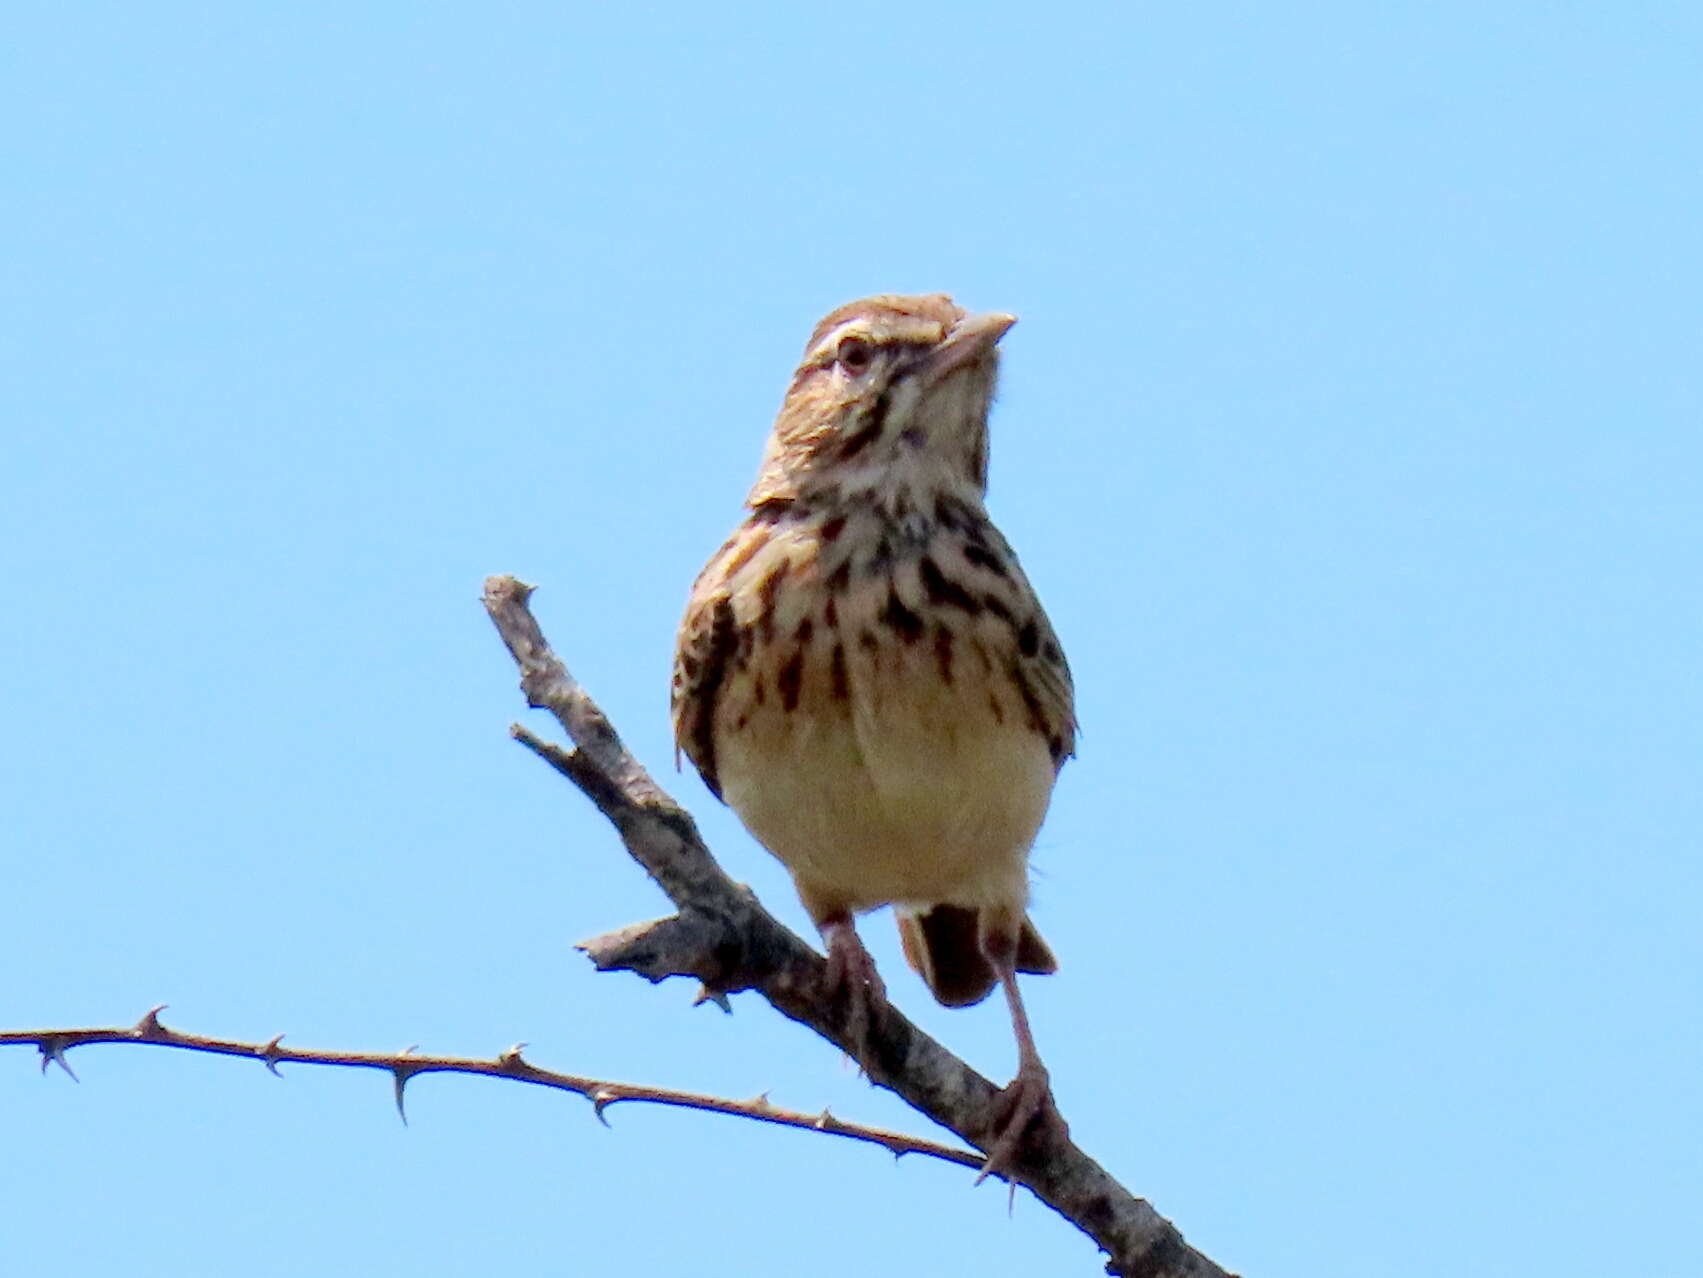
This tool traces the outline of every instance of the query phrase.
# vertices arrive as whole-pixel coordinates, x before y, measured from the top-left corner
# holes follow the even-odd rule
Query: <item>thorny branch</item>
[[[811,1114],[777,1108],[763,1095],[745,1101],[569,1074],[539,1067],[523,1058],[520,1043],[489,1059],[421,1054],[411,1047],[396,1053],[317,1051],[282,1046],[282,1034],[262,1043],[197,1035],[169,1028],[159,1018],[163,1005],[151,1009],[134,1026],[0,1031],[0,1045],[31,1045],[38,1049],[44,1074],[51,1063],[76,1080],[66,1057],[69,1048],[97,1044],[142,1044],[259,1060],[275,1076],[281,1063],[371,1069],[390,1073],[398,1112],[405,1123],[404,1090],[413,1078],[430,1072],[494,1077],[575,1093],[592,1102],[597,1118],[607,1126],[606,1109],[620,1102],[639,1102],[730,1114],[763,1122],[832,1134],[881,1146],[896,1156],[919,1154],[968,1167],[977,1168],[982,1160],[973,1153],[908,1135],[842,1121],[827,1111]]]
[[[567,750],[514,725],[513,735],[576,784],[615,826],[630,854],[673,901],[679,913],[594,938],[580,945],[600,970],[629,970],[656,982],[678,974],[702,981],[702,998],[726,1004],[727,995],[748,989],[858,1059],[868,1076],[971,1144],[987,1148],[998,1089],[889,1006],[878,1009],[869,1022],[867,1051],[858,1052],[848,1035],[847,1008],[819,997],[825,960],[765,911],[748,889],[730,880],[711,857],[691,819],[629,754],[605,716],[550,649],[527,605],[532,589],[510,576],[486,581],[485,607],[521,671],[521,685],[530,705],[551,711],[575,745]],[[700,1109],[833,1134],[881,1146],[897,1156],[913,1152],[975,1169],[983,1161],[969,1152],[904,1134],[844,1122],[825,1111],[815,1115],[777,1109],[764,1096],[742,1101],[555,1072],[528,1063],[517,1045],[491,1059],[422,1055],[412,1048],[396,1053],[320,1052],[283,1046],[281,1034],[263,1044],[189,1034],[162,1025],[157,1006],[131,1027],[0,1031],[0,1045],[34,1045],[45,1069],[56,1063],[74,1079],[65,1055],[70,1048],[99,1043],[147,1044],[258,1060],[274,1073],[282,1063],[382,1070],[390,1074],[400,1114],[408,1081],[423,1073],[485,1075],[573,1092],[590,1100],[600,1121],[610,1104],[631,1101]],[[1131,1194],[1066,1137],[1021,1150],[1011,1177],[1091,1237],[1108,1256],[1107,1272],[1127,1278],[1233,1278],[1195,1249],[1145,1201]]]
[[[581,945],[600,970],[628,969],[654,982],[676,974],[701,980],[705,997],[723,1001],[729,993],[754,989],[784,1015],[807,1026],[857,1059],[871,1079],[977,1147],[987,1149],[993,1126],[998,1088],[888,1006],[870,1018],[867,1052],[860,1052],[848,1034],[847,1007],[819,997],[826,962],[764,909],[749,890],[728,877],[710,855],[689,815],[661,789],[625,747],[604,714],[550,648],[528,606],[532,587],[504,575],[485,582],[485,606],[516,663],[529,705],[551,711],[575,746],[571,750],[546,742],[516,724],[512,734],[574,783],[616,827],[629,853],[674,902],[677,915],[593,939]],[[1133,1195],[1066,1137],[1021,1149],[1012,1177],[1093,1239],[1108,1256],[1107,1272],[1127,1278],[1230,1278],[1223,1269],[1188,1245],[1177,1230],[1145,1201]]]

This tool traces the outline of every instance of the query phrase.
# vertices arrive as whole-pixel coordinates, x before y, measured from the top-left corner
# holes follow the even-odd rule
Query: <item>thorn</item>
[[[170,1037],[170,1032],[163,1027],[159,1019],[159,1013],[166,1009],[167,1004],[159,1004],[151,1008],[137,1023],[133,1032],[143,1038]]]
[[[405,1088],[412,1076],[418,1071],[418,1067],[404,1064],[397,1064],[392,1067],[394,1098],[397,1111],[405,1127],[409,1125],[405,1107]]]
[[[607,1129],[610,1125],[604,1113],[608,1106],[623,1098],[619,1094],[606,1087],[600,1087],[590,1094],[588,1098],[592,1101],[596,1117]]]
[[[767,1112],[771,1110],[770,1094],[767,1090],[756,1096],[751,1103],[752,1107],[759,1112]]]
[[[708,985],[704,983],[695,997],[692,1005],[694,1008],[705,1003],[713,1003],[717,1006],[726,1014],[731,1015],[733,1010],[726,993],[722,991],[714,991]]]
[[[261,1047],[257,1054],[262,1061],[266,1069],[276,1077],[283,1077],[277,1067],[281,1058],[278,1050],[284,1035],[279,1033]]]
[[[1007,1183],[1013,1197],[1018,1183],[1015,1177],[1003,1171],[995,1171],[990,1165],[984,1164],[972,1182],[972,1187],[979,1187],[990,1175]]]
[[[73,1081],[80,1082],[65,1058],[65,1045],[56,1038],[49,1037],[41,1040],[38,1046],[42,1056],[41,1072],[45,1076],[49,1063],[57,1063]]]
[[[837,1121],[826,1106],[814,1121],[813,1125],[816,1130],[832,1130],[832,1125]]]
[[[518,1042],[500,1054],[497,1059],[499,1064],[510,1071],[523,1067],[529,1067],[527,1062],[522,1059],[522,1052],[528,1044],[524,1042]]]

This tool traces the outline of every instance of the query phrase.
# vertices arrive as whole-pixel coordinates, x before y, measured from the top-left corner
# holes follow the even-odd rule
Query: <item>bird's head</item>
[[[987,419],[997,379],[997,342],[1017,320],[1006,313],[969,314],[943,294],[870,297],[835,309],[816,326],[775,423],[751,505],[813,498],[891,502],[901,495],[944,491],[979,496],[985,491],[988,447]]]

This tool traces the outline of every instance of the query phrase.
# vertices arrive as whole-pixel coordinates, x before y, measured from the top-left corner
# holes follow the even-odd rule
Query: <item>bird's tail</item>
[[[977,910],[940,904],[922,913],[901,909],[896,913],[904,954],[939,1002],[948,1007],[968,1006],[985,998],[998,982],[998,973],[981,944],[981,917]],[[1057,970],[1057,960],[1030,920],[1025,916],[1019,932],[1016,967],[1019,972],[1048,975]]]

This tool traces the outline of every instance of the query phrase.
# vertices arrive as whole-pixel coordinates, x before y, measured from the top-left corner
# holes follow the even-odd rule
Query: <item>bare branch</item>
[[[909,1135],[842,1121],[825,1111],[814,1114],[777,1108],[763,1095],[746,1101],[570,1074],[537,1067],[523,1058],[521,1043],[489,1059],[420,1054],[413,1046],[397,1053],[317,1051],[282,1046],[282,1034],[262,1043],[192,1034],[165,1027],[158,1018],[163,1005],[150,1010],[135,1026],[0,1031],[0,1045],[36,1046],[44,1066],[56,1062],[70,1075],[64,1056],[71,1048],[99,1044],[138,1044],[255,1059],[276,1075],[280,1063],[380,1070],[391,1074],[397,1111],[405,1123],[404,1092],[409,1081],[422,1074],[441,1073],[492,1077],[575,1093],[591,1101],[597,1118],[607,1126],[606,1110],[616,1103],[637,1102],[727,1114],[773,1124],[829,1134],[879,1146],[896,1157],[914,1153],[975,1169],[982,1161],[975,1153]]]
[[[807,943],[766,912],[748,889],[730,879],[713,860],[688,813],[661,789],[623,744],[607,718],[550,648],[528,606],[532,588],[506,575],[485,582],[484,605],[518,666],[528,704],[551,711],[575,746],[571,752],[543,741],[517,725],[513,734],[575,784],[616,827],[628,851],[678,908],[678,916],[594,939],[582,945],[600,969],[630,969],[654,982],[678,973],[701,980],[710,998],[752,988],[789,1018],[804,1024],[860,1061],[869,1078],[984,1151],[994,1132],[996,1087],[889,1006],[878,1009],[870,1019],[867,1053],[856,1051],[844,1005],[818,998],[826,965]],[[1219,1266],[1187,1245],[1178,1231],[1065,1137],[1020,1149],[1011,1177],[1090,1236],[1110,1258],[1107,1271],[1128,1278],[1229,1278]]]

